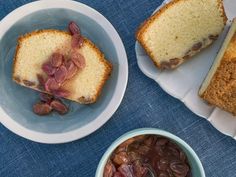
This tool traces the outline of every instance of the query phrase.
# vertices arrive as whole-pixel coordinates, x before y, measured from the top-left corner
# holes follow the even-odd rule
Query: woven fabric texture
[[[162,0],[81,0],[80,2],[87,4],[101,13],[114,25],[121,37],[124,43],[127,52],[129,65],[129,81],[125,96],[118,110],[108,122],[104,126],[94,133],[80,140],[65,144],[55,145],[46,145],[33,142],[20,137],[12,133],[0,124],[0,177],[93,177],[100,159],[103,154],[111,143],[117,138],[126,132],[135,128],[150,127],[160,128],[172,132],[186,141],[196,152],[199,156],[203,164],[207,177],[236,177],[236,141],[218,132],[212,125],[202,118],[195,115],[179,101],[166,94],[155,82],[147,78],[138,68],[134,50],[135,40],[135,32],[140,23],[142,22],[161,4]],[[32,1],[28,0],[0,0],[0,20],[17,7]]]

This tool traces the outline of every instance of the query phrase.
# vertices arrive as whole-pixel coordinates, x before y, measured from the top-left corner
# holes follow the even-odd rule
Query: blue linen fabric
[[[134,48],[135,42],[135,32],[140,23],[142,22],[161,4],[162,0],[81,0],[81,1],[102,13],[115,27],[123,40],[127,52],[129,63],[129,81],[125,96],[119,108],[112,118],[101,128],[94,133],[80,140],[65,144],[55,145],[46,145],[33,142],[20,137],[12,133],[0,124],[0,177],[93,177],[100,159],[103,154],[111,143],[117,138],[126,132],[135,128],[148,127],[160,128],[172,132],[186,141],[196,152],[199,156],[204,166],[207,177],[236,177],[236,141],[220,133],[205,120],[195,115],[179,101],[166,94],[156,83],[142,74],[137,65]],[[0,19],[16,8],[31,1],[29,0],[0,0]]]

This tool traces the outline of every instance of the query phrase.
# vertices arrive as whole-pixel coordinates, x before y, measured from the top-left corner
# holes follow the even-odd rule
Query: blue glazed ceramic
[[[94,10],[80,3],[64,0],[59,0],[57,4],[47,1],[42,1],[31,3],[20,8],[10,14],[1,21],[0,26],[0,118],[1,122],[12,131],[26,138],[36,141],[46,143],[59,143],[71,141],[82,137],[94,131],[107,121],[118,107],[123,96],[126,86],[128,73],[127,64],[127,60],[123,44],[115,30],[109,22],[100,14]],[[71,21],[75,21],[81,28],[82,34],[94,42],[104,53],[106,57],[113,65],[113,70],[110,78],[106,84],[99,99],[95,104],[87,105],[82,105],[69,101],[65,102],[69,105],[70,111],[68,114],[61,116],[55,113],[45,117],[39,117],[32,112],[32,105],[39,99],[39,93],[30,89],[18,85],[12,81],[12,72],[13,60],[18,37],[32,31],[40,29],[54,29],[67,30],[67,24]]]
[[[103,177],[103,173],[105,165],[111,154],[116,148],[119,145],[123,142],[133,137],[140,135],[146,135],[150,134],[154,135],[158,135],[166,137],[170,139],[181,147],[187,156],[190,164],[193,177],[205,177],[205,173],[202,165],[200,160],[196,154],[193,150],[188,144],[178,137],[170,133],[163,130],[151,128],[144,128],[142,129],[137,129],[129,132],[123,135],[114,142],[112,144],[105,153],[100,161],[99,165],[98,165],[95,177]]]

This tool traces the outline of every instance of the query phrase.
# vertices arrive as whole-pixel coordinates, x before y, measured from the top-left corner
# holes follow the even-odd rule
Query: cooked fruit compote
[[[166,177],[192,177],[191,172],[191,168],[188,161],[187,157],[183,151],[179,146],[169,139],[165,137],[154,135],[142,135],[127,140],[117,147],[111,155],[105,166],[104,171],[103,177]]]

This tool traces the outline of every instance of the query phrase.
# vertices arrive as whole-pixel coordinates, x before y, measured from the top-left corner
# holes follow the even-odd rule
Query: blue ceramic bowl
[[[77,2],[65,0],[57,0],[57,4],[53,1],[39,1],[28,4],[17,9],[4,18],[0,23],[0,114],[0,119],[1,123],[14,132],[19,135],[37,142],[48,143],[62,143],[72,141],[88,135],[103,125],[112,115],[118,107],[123,97],[127,83],[128,73],[128,67],[126,53],[122,42],[118,34],[112,25],[98,12],[87,6]],[[12,81],[12,67],[14,55],[18,37],[26,33],[39,29],[56,29],[67,30],[67,24],[71,21],[75,21],[80,27],[83,35],[90,39],[103,51],[105,55],[113,65],[112,75],[106,84],[99,99],[95,104],[87,105],[80,105],[76,103],[68,101],[70,111],[68,114],[61,116],[57,114],[52,114],[45,117],[39,117],[32,112],[32,106],[37,100],[39,94],[35,91],[23,87],[18,85]]]
[[[178,137],[170,133],[163,130],[156,129],[152,128],[144,128],[142,129],[137,129],[129,132],[123,135],[119,138],[113,143],[112,144],[105,153],[100,161],[99,165],[98,165],[95,177],[103,177],[104,168],[106,164],[107,161],[114,150],[123,142],[133,137],[140,135],[157,135],[169,138],[171,140],[181,147],[187,156],[190,164],[193,177],[205,177],[205,173],[202,165],[200,160],[196,154],[193,150],[188,144]]]

